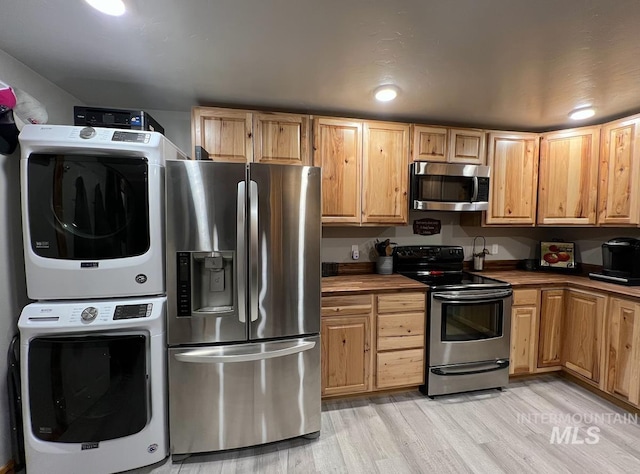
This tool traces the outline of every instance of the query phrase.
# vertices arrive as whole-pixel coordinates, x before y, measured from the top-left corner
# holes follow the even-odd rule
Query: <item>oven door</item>
[[[472,290],[435,292],[431,294],[429,363],[429,367],[502,359],[509,360],[510,350],[510,323],[512,292],[511,288],[502,290]]]

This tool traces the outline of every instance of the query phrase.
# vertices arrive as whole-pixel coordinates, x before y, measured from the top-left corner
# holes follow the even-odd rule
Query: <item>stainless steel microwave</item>
[[[415,210],[468,211],[479,211],[488,209],[490,172],[490,167],[477,165],[419,162],[413,162],[411,166],[411,207]]]

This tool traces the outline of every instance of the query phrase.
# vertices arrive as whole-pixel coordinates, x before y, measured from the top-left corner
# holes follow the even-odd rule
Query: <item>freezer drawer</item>
[[[321,410],[320,397],[320,337],[315,336],[268,342],[232,345],[168,348],[170,436],[173,454],[185,454],[230,449],[266,443],[319,431]]]

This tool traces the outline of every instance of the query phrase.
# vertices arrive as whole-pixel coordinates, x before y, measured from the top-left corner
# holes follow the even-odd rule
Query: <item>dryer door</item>
[[[28,221],[32,249],[35,254],[44,258],[79,260],[100,260],[131,257],[146,254],[150,245],[148,181],[148,169],[147,158],[131,156],[103,156],[44,153],[33,153],[28,158]]]
[[[96,442],[123,437],[139,432],[147,425],[149,414],[148,363],[146,353],[147,340],[144,335],[92,335],[76,337],[39,337],[30,341],[28,352],[28,398],[31,429],[34,436],[40,440],[67,443]]]

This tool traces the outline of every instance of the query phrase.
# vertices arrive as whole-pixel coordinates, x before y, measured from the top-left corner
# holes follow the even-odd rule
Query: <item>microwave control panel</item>
[[[489,178],[478,177],[478,195],[477,200],[483,202],[489,201]]]

